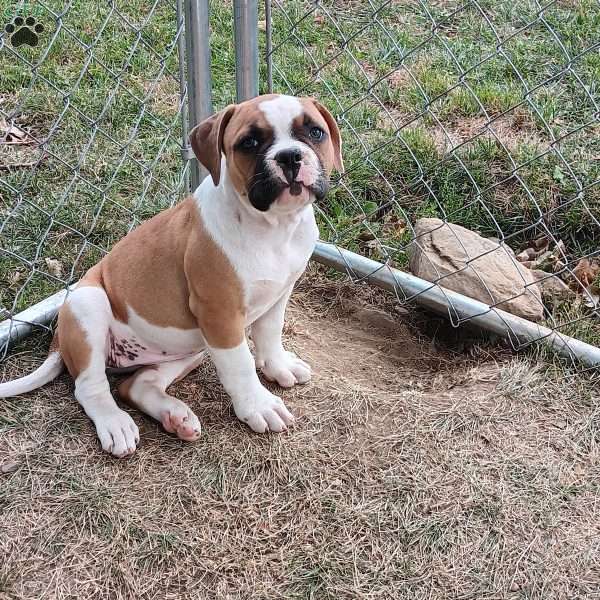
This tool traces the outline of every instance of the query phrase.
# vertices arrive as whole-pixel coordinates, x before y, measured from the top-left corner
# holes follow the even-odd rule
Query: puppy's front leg
[[[262,385],[256,373],[255,362],[245,338],[241,344],[233,348],[225,349],[210,347],[210,352],[221,382],[227,392],[231,396],[235,413],[240,420],[246,423],[255,431],[261,433],[267,431],[281,432],[294,422],[293,416],[287,409],[281,399],[270,392]]]
[[[282,336],[285,310],[292,288],[290,288],[273,307],[252,324],[252,336],[256,349],[256,363],[267,379],[276,381],[280,386],[288,388],[298,384],[307,383],[311,377],[311,367],[291,352],[285,351],[282,344]]]

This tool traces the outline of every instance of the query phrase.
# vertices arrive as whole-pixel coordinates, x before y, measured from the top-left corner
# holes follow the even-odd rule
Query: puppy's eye
[[[258,147],[259,143],[257,139],[251,136],[247,136],[241,140],[240,145],[239,143],[240,148],[247,150],[252,150]]]
[[[315,140],[318,141],[322,139],[324,135],[324,131],[320,128],[315,126],[310,129],[309,134],[310,137]]]

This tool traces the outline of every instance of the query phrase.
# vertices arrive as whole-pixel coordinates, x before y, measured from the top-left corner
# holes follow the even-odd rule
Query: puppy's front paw
[[[97,433],[103,449],[115,456],[121,458],[130,455],[134,453],[139,442],[139,431],[137,426],[129,414],[115,407],[115,409],[105,414],[96,417],[94,421]]]
[[[276,432],[281,432],[285,430],[294,423],[294,417],[288,410],[281,399],[271,393],[262,386],[241,400],[234,401],[234,408],[236,415],[241,421],[245,423],[255,432],[262,433],[269,431]]]
[[[311,378],[312,374],[310,366],[305,362],[300,359],[292,352],[284,352],[280,355],[264,359],[258,363],[265,378],[271,381],[276,381],[281,387],[288,388],[292,387],[297,384],[306,384]]]

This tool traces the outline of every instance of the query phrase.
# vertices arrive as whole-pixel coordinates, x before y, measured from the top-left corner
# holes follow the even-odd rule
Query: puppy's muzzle
[[[293,195],[299,195],[301,192],[301,185],[296,179],[301,168],[302,154],[300,150],[295,148],[280,151],[275,155],[274,160],[281,169],[286,180],[290,187],[290,193]]]

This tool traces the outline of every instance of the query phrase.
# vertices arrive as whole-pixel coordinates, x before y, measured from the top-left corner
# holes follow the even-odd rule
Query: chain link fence
[[[344,133],[346,171],[318,213],[322,238],[331,244],[320,246],[321,261],[346,271],[356,279],[368,278],[395,291],[400,301],[418,301],[447,313],[454,325],[470,320],[487,329],[505,331],[516,350],[544,337],[564,354],[582,357],[574,338],[600,346],[600,262],[600,192],[599,143],[600,5],[596,2],[477,1],[325,0],[314,2],[273,0],[267,4],[265,28],[267,32],[265,77],[271,90],[299,95],[315,95],[333,111]],[[511,272],[517,283],[508,290],[491,284],[499,267]],[[539,322],[529,328],[502,312],[503,308]],[[467,302],[444,290],[444,286],[482,300],[486,305]],[[411,269],[432,284],[420,285],[402,273]],[[476,240],[450,222],[476,232],[492,241]],[[600,361],[595,348],[586,362]]]
[[[241,60],[252,60],[257,37],[266,60],[261,61],[262,90],[316,96],[333,111],[343,131],[346,172],[336,180],[326,204],[317,207],[322,239],[315,257],[359,279],[368,279],[394,291],[401,302],[416,301],[447,314],[455,325],[466,321],[508,335],[515,349],[546,337],[563,353],[593,361],[589,352],[600,345],[598,294],[600,278],[599,94],[600,60],[600,6],[596,0],[546,2],[514,1],[268,0],[255,28],[256,2],[235,2],[238,55],[238,93],[253,94],[258,83],[251,67],[240,80]],[[190,81],[190,124],[210,112],[210,63],[199,42],[208,40],[208,3],[200,0],[107,2],[21,1],[4,12],[0,46],[0,320],[5,319],[0,356],[6,355],[11,332],[29,318],[21,312],[49,296],[48,316],[62,299],[51,295],[73,283],[117,241],[142,220],[177,201],[198,176],[186,142],[188,104],[185,81]],[[213,74],[220,107],[229,99],[233,49],[228,2],[212,4]],[[498,294],[483,272],[486,257],[500,253],[520,277],[520,291]],[[461,255],[446,272],[429,258],[435,235],[422,229],[424,222],[447,237]],[[517,320],[501,309],[531,294],[538,324]],[[474,251],[461,231],[445,224],[457,224],[493,240],[486,250]],[[428,283],[406,274],[414,264],[417,247],[422,247]],[[450,292],[460,274],[470,277],[473,294]],[[469,300],[478,288],[483,303]],[[184,11],[191,34],[184,38]]]
[[[0,320],[9,318],[74,282],[116,242],[141,221],[178,200],[186,187],[187,172],[181,157],[185,99],[181,92],[183,44],[182,2],[109,2],[87,3],[74,0],[19,3],[4,10],[0,43],[0,272]],[[0,346],[0,356],[7,354],[8,342]],[[18,320],[6,322],[9,330],[18,324]]]

